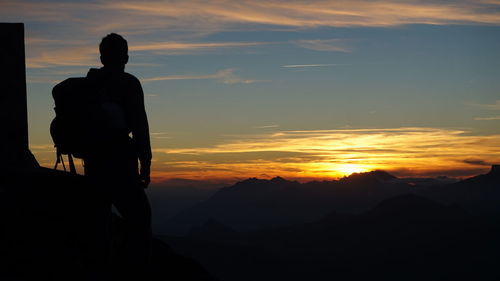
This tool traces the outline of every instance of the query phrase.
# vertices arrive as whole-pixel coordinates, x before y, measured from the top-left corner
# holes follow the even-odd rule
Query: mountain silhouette
[[[162,237],[181,253],[189,253],[222,280],[340,280],[472,280],[491,281],[500,279],[500,273],[495,262],[500,259],[500,243],[497,238],[500,233],[499,216],[478,217],[471,215],[461,208],[451,205],[444,205],[427,198],[413,194],[404,194],[384,200],[373,208],[356,215],[345,215],[334,213],[314,222],[285,227],[239,233],[239,238],[227,241],[216,238],[199,240],[195,237]]]
[[[183,211],[166,222],[163,228],[169,233],[178,234],[186,234],[191,228],[202,225],[211,218],[216,220],[238,231],[243,231],[262,228],[277,227],[313,221],[335,210],[343,213],[350,212],[359,212],[373,206],[382,200],[388,197],[409,192],[413,187],[406,183],[393,181],[397,178],[383,171],[374,171],[374,172],[355,174],[335,181],[315,181],[307,183],[301,183],[277,177],[270,180],[251,178],[221,189],[209,199]]]
[[[305,183],[301,183],[277,177],[270,180],[251,178],[221,189],[208,199],[182,211],[167,221],[161,228],[163,233],[179,235],[184,235],[191,229],[202,225],[210,219],[214,219],[225,225],[238,231],[244,231],[286,226],[315,221],[328,214],[333,212],[358,214],[375,206],[383,200],[399,195],[408,194],[415,194],[430,198],[444,204],[454,204],[471,212],[500,213],[500,179],[498,169],[494,166],[490,173],[474,177],[457,182],[448,178],[428,179],[430,178],[412,179],[398,178],[384,171],[376,171],[365,173],[356,173],[338,180],[330,181],[316,181]]]
[[[364,213],[362,216],[374,218],[381,217],[385,219],[392,218],[396,220],[412,221],[417,219],[429,221],[448,219],[464,216],[467,213],[459,207],[455,206],[447,206],[439,204],[431,199],[413,194],[406,194],[391,198],[383,201],[374,208]]]
[[[500,165],[492,165],[490,172],[463,180],[462,181],[433,188],[429,188],[423,191],[422,194],[445,204],[456,204],[466,209],[471,212],[475,213],[492,214],[490,213],[500,214]]]

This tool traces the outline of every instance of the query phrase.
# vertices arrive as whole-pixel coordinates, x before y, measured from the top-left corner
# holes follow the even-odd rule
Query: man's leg
[[[102,175],[102,169],[99,161],[85,161],[85,174],[89,185],[85,194],[88,204],[82,215],[82,239],[84,242],[82,246],[86,265],[88,269],[89,280],[109,280],[111,269],[111,234],[110,230],[111,208],[111,194],[109,191],[109,183],[106,182],[106,177]]]
[[[147,276],[151,252],[152,233],[151,226],[151,210],[148,198],[144,191],[144,189],[133,182],[127,182],[113,190],[113,204],[123,218],[126,234],[125,246],[127,266],[127,270],[131,271],[128,273],[137,278],[144,278],[136,280],[148,280],[144,277]]]

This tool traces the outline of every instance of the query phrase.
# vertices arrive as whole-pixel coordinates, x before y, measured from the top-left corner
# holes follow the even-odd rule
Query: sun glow
[[[355,164],[341,164],[336,168],[336,172],[342,175],[343,176],[348,176],[354,173],[358,173],[367,172],[371,170],[361,165]]]

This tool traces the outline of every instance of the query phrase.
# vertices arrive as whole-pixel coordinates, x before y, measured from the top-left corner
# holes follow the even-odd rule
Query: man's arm
[[[142,87],[139,81],[135,78],[131,103],[129,104],[131,111],[130,123],[132,132],[132,136],[137,147],[138,156],[140,163],[140,180],[145,184],[145,188],[150,182],[150,170],[152,155],[150,142],[149,127],[144,102],[144,95]]]

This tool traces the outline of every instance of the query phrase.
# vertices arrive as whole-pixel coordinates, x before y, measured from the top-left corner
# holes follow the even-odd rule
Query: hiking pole
[[[68,160],[70,169],[70,173],[75,174],[76,174],[76,170],[73,159],[71,152],[69,155],[68,153]]]
[[[58,153],[56,153],[56,160],[54,168],[54,170],[57,170],[58,165],[60,162],[60,154]]]

